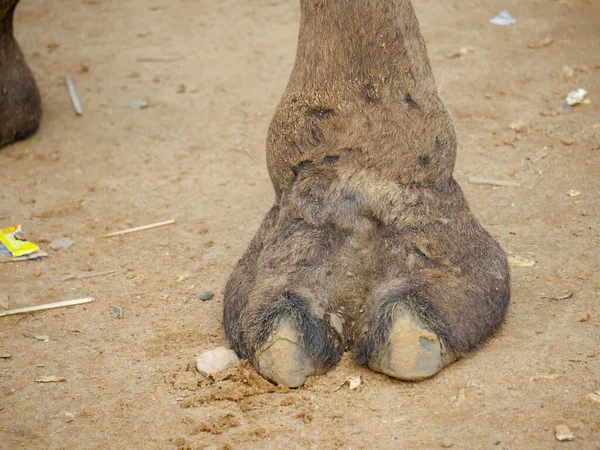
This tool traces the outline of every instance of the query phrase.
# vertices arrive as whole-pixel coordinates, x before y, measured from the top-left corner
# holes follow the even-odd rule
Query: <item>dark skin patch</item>
[[[307,111],[307,115],[310,116],[315,117],[319,119],[326,119],[334,115],[334,113],[333,109],[329,108],[312,108]]]
[[[339,158],[339,156],[335,155],[330,155],[332,156],[327,156],[321,160],[320,164],[324,165],[329,166],[333,165],[338,162]]]
[[[404,97],[404,100],[405,102],[411,109],[416,110],[420,109],[419,105],[413,100],[412,96],[408,93],[406,93]]]
[[[444,143],[441,141],[439,137],[436,137],[434,144],[434,150],[437,154],[438,153],[442,152],[444,147]]]
[[[316,124],[310,128],[308,138],[308,142],[310,145],[317,146],[321,143],[322,139],[322,134],[318,127],[317,128]]]
[[[430,157],[428,156],[422,156],[418,158],[418,162],[421,167],[426,167],[430,162]]]
[[[380,101],[379,95],[378,95],[376,87],[373,84],[369,83],[363,86],[360,93],[361,97],[366,103],[370,104],[375,103]]]
[[[301,162],[295,166],[294,165],[291,169],[294,174],[294,176],[298,176],[298,174],[302,171],[307,169],[311,167],[314,161],[306,160]]]

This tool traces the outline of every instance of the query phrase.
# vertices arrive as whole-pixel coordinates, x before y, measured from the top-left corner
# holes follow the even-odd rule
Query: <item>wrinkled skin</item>
[[[236,352],[253,363],[261,374],[276,383],[298,387],[311,375],[322,373],[335,366],[346,349],[352,351],[356,362],[401,379],[414,380],[430,377],[455,359],[476,349],[503,321],[510,297],[510,276],[504,251],[473,217],[462,191],[452,177],[457,145],[453,124],[436,90],[434,79],[414,10],[409,0],[301,0],[302,13],[296,62],[287,87],[270,126],[267,142],[267,164],[277,199],[230,278],[225,294],[224,323],[226,334]]]
[[[41,117],[41,104],[39,92],[34,79],[25,61],[20,48],[13,35],[13,16],[18,0],[0,0],[0,148],[11,143],[28,137],[37,131]]]

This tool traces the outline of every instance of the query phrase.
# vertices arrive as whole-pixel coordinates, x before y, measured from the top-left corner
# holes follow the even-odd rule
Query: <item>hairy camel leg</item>
[[[475,350],[503,322],[510,295],[510,275],[503,250],[474,218],[458,184],[452,178],[457,146],[453,123],[439,96],[415,14],[410,0],[300,0],[302,14],[296,60],[290,79],[270,126],[267,142],[267,163],[277,203],[232,276],[225,297],[225,329],[234,348],[264,372],[256,358],[272,335],[275,341],[321,342],[321,336],[332,334],[319,353],[301,344],[313,363],[326,356],[328,368],[339,359],[337,341],[354,351],[356,361],[400,379],[417,380],[433,375],[455,358]],[[289,322],[255,320],[258,304],[266,311],[279,311],[277,305],[286,305],[288,316],[316,318],[317,327],[301,329],[299,320],[293,322],[297,333],[287,340]],[[297,368],[311,365],[296,356],[289,358]],[[288,233],[296,224],[304,224],[300,234]],[[297,355],[288,347],[277,356]],[[263,316],[282,318],[280,313]]]

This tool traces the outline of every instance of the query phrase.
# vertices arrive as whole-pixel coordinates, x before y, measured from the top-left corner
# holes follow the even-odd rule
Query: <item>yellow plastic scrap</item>
[[[1,230],[0,231],[0,241],[11,253],[15,257],[27,255],[39,251],[39,247],[35,244],[26,240],[21,229],[21,225],[17,225]]]

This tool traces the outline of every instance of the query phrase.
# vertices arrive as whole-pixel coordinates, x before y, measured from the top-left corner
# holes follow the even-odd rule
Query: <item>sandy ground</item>
[[[403,383],[353,365],[346,357],[338,368],[295,391],[272,387],[244,365],[211,380],[196,374],[192,364],[196,353],[226,343],[221,325],[222,293],[228,276],[274,199],[263,156],[268,123],[293,65],[299,16],[297,1],[87,0],[22,0],[16,19],[16,32],[43,95],[44,119],[38,135],[0,151],[0,226],[22,223],[28,237],[50,253],[45,260],[0,265],[0,299],[11,308],[80,297],[95,296],[95,303],[58,310],[0,318],[0,353],[12,357],[0,359],[0,449],[60,449],[315,448],[600,449],[600,404],[587,396],[600,388],[600,2],[593,0],[416,0],[415,4],[441,93],[455,121],[460,145],[455,174],[477,216],[509,253],[537,262],[531,267],[513,267],[513,299],[504,327],[473,357],[455,363],[432,379],[418,383]],[[101,238],[106,232],[174,218],[176,225],[110,239]],[[73,78],[83,105],[83,117],[75,116],[63,81],[67,73]],[[588,89],[591,103],[564,109],[566,93],[578,88]],[[495,187],[470,183],[469,176],[516,181],[520,187]],[[487,21],[505,7],[518,21],[510,27],[497,27]],[[61,281],[65,275],[92,270],[117,270],[102,277]],[[557,442],[553,427],[565,423],[576,437],[573,442]],[[66,236],[76,243],[67,250],[50,250],[49,243]],[[34,381],[43,376],[65,377],[65,382],[41,384]],[[353,391],[343,381],[359,374],[363,384]],[[197,296],[211,290],[215,298],[202,303]],[[146,108],[132,109],[127,106],[144,98]],[[125,317],[113,318],[112,307],[121,307]],[[467,53],[455,59],[447,55],[463,48]],[[568,293],[571,299],[547,300]]]

